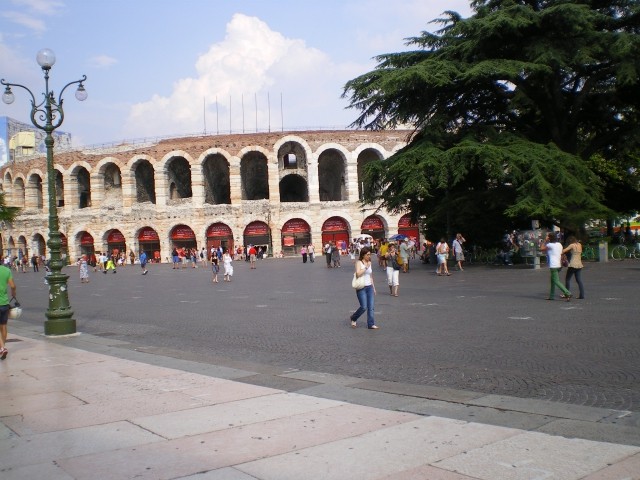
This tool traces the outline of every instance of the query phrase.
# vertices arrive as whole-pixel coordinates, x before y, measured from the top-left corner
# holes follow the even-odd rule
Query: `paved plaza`
[[[9,357],[0,364],[0,475],[3,479],[48,478],[182,478],[226,480],[324,478],[448,479],[640,479],[640,332],[635,305],[640,262],[588,264],[584,272],[587,299],[547,302],[548,270],[471,265],[449,277],[436,277],[432,266],[415,262],[410,273],[401,275],[400,298],[390,297],[383,276],[377,272],[376,318],[381,330],[350,329],[347,318],[357,305],[350,283],[354,264],[347,256],[339,269],[327,269],[323,259],[305,265],[299,259],[264,259],[254,271],[245,262],[236,262],[233,282],[212,283],[209,268],[173,270],[170,265],[151,265],[145,277],[138,266],[120,268],[116,274],[92,273],[90,284],[80,284],[75,268],[68,267],[70,296],[78,326],[78,335],[45,338],[42,334],[48,291],[41,273],[15,274],[24,315],[9,325]]]

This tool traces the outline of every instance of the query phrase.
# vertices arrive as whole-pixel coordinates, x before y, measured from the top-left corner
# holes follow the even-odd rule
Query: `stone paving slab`
[[[140,446],[162,441],[162,438],[128,422],[115,422],[107,424],[68,430],[64,430],[41,434],[20,437],[16,436],[0,441],[0,456],[2,468],[5,469],[48,462],[56,462],[64,459],[122,448]]]
[[[134,419],[136,424],[163,437],[172,439],[200,434],[285,417],[338,406],[341,403],[330,400],[285,393],[276,394],[240,400],[234,402],[138,418]]]
[[[342,480],[346,478],[373,479],[429,464],[518,434],[517,430],[489,426],[433,417],[428,417],[351,438],[251,462],[235,467],[263,480],[298,480],[307,476],[312,471],[314,480]]]
[[[533,432],[526,432],[511,438],[466,451],[462,454],[444,459],[434,464],[439,467],[485,480],[522,480],[534,478],[555,478],[565,480],[577,480],[593,472],[604,468],[613,463],[624,460],[640,451],[637,447],[603,443],[579,439],[570,439]]]
[[[77,479],[103,480],[128,478],[161,480],[179,477],[236,465],[258,459],[296,451],[312,446],[325,444],[352,437],[400,423],[413,422],[416,416],[345,404],[272,420],[224,429],[205,434],[190,436],[158,443],[62,460],[59,464]]]

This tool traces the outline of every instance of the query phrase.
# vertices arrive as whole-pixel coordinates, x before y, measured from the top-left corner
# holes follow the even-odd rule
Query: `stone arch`
[[[43,187],[43,177],[41,173],[33,171],[29,173],[26,189],[26,206],[40,210],[42,210],[44,206]]]
[[[302,143],[302,139],[296,138],[298,137],[289,136],[287,141],[281,142],[279,148],[276,144],[277,150],[278,168],[281,177],[290,173],[295,173],[307,179],[308,171],[308,155],[307,150]]]
[[[170,158],[165,164],[165,170],[167,178],[167,183],[169,191],[169,201],[174,203],[182,199],[192,198],[192,191],[191,168],[190,162],[183,156],[175,155]]]
[[[75,198],[72,207],[83,209],[91,206],[91,191],[90,170],[91,166],[83,162],[82,164],[74,164],[71,168],[69,173],[72,184],[75,183],[75,189],[72,188],[72,191],[75,190]]]
[[[63,174],[61,170],[55,168],[55,189],[56,207],[64,207],[64,188],[65,184]]]
[[[24,180],[21,176],[17,176],[14,180],[13,185],[13,205],[17,207],[24,208],[25,206],[25,184]]]
[[[155,170],[153,165],[149,159],[145,158],[138,158],[132,162],[130,167],[133,172],[133,175],[135,179],[136,199],[137,203],[142,203],[149,202],[155,205],[156,201],[155,176]]]
[[[383,159],[383,155],[377,150],[373,148],[367,148],[359,152],[357,156],[357,170],[358,192],[358,198],[362,200],[365,187],[364,182],[364,176],[366,165],[373,161],[379,160]]]
[[[230,164],[228,159],[222,152],[208,152],[202,162],[202,167],[205,192],[205,197],[204,202],[210,204],[231,204],[230,169]]]
[[[41,256],[46,254],[46,243],[45,239],[43,235],[39,233],[35,233],[32,237],[32,244],[34,252]]]
[[[103,195],[102,206],[107,207],[121,207],[123,199],[122,186],[122,171],[120,165],[111,159],[109,159],[100,165],[98,171],[102,181]]]
[[[242,200],[256,200],[269,199],[269,187],[268,164],[268,159],[262,152],[256,151],[249,151],[241,157],[240,165]]]
[[[333,148],[329,148],[321,152],[318,158],[318,175],[319,195],[320,201],[344,201],[348,200],[346,158],[340,150]]]
[[[289,202],[309,202],[308,185],[306,179],[299,175],[292,173],[281,178],[279,186],[280,201],[284,203]]]

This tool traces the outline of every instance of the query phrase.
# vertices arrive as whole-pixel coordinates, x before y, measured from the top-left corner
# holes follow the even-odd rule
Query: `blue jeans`
[[[374,312],[374,295],[373,286],[369,285],[361,289],[356,291],[358,299],[360,305],[354,314],[350,316],[351,321],[356,321],[367,310],[367,327],[370,328],[375,325]]]

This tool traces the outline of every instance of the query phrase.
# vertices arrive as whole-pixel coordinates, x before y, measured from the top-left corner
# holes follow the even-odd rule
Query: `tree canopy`
[[[369,129],[384,129],[410,125],[414,129],[407,146],[389,159],[371,162],[366,170],[365,203],[380,202],[394,212],[410,210],[415,219],[425,218],[432,238],[460,228],[476,238],[500,234],[499,230],[538,219],[575,230],[588,219],[611,215],[621,204],[610,191],[623,193],[631,209],[640,209],[638,181],[640,132],[640,3],[635,0],[472,0],[473,15],[467,19],[450,10],[434,21],[440,28],[434,33],[426,31],[406,41],[414,50],[377,56],[377,68],[346,83],[342,96],[350,98],[350,107],[361,111],[352,126]]]

